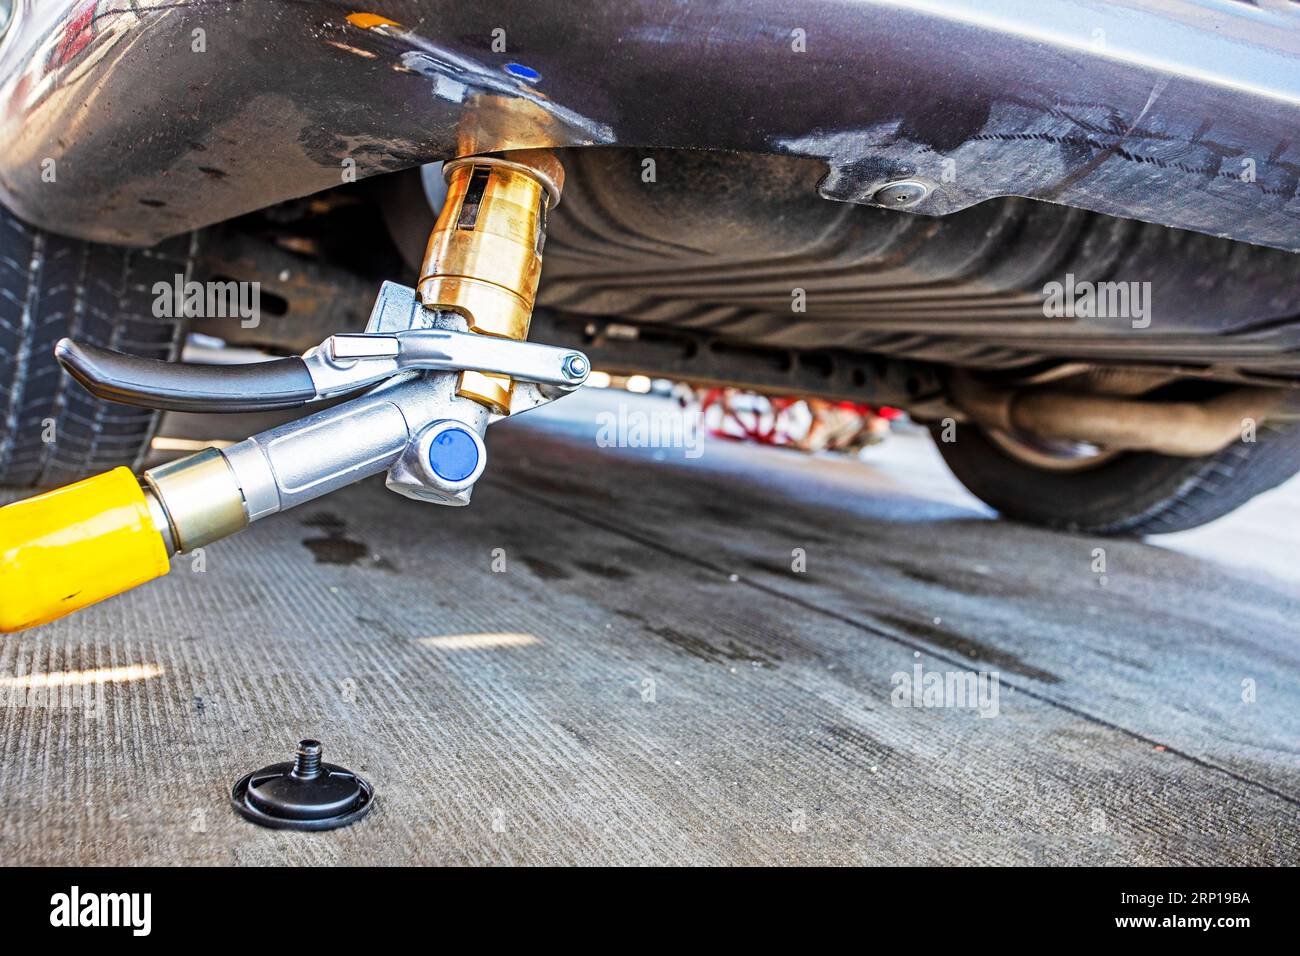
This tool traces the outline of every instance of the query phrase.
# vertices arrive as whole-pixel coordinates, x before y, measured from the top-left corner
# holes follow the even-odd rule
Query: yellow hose
[[[165,540],[156,525],[138,480],[127,468],[118,469],[0,508],[0,632],[12,632],[46,623],[166,574],[171,566]]]

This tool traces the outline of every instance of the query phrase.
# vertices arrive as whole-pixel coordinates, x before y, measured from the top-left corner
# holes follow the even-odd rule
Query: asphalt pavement
[[[683,864],[1295,864],[1300,861],[1300,521],[1300,484],[1293,482],[1206,529],[1144,542],[1050,532],[999,520],[956,485],[921,431],[903,431],[857,460],[743,445],[676,430],[668,400],[590,390],[491,430],[489,468],[468,509],[447,509],[405,500],[373,479],[177,560],[170,576],[65,620],[0,641],[0,861],[48,864],[492,863]],[[326,758],[368,776],[379,796],[368,818],[344,830],[308,834],[258,829],[229,810],[228,788],[241,774],[288,756],[300,737],[321,738]]]

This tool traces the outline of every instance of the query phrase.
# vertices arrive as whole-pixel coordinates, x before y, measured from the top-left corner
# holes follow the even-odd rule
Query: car
[[[164,402],[122,404],[128,390],[95,389],[87,352],[54,354],[61,339],[156,361],[230,361],[221,353],[292,357],[337,334],[365,332],[382,282],[427,289],[429,237],[448,196],[444,173],[471,156],[506,164],[543,150],[564,176],[563,201],[542,201],[532,342],[581,351],[600,370],[903,409],[930,428],[944,460],[971,491],[1008,518],[1104,535],[1179,532],[1220,517],[1300,470],[1294,396],[1300,376],[1300,146],[1300,8],[1187,0],[989,2],[611,3],[579,16],[568,4],[397,0],[363,11],[345,3],[262,0],[3,0],[0,18],[0,484],[46,488],[145,460]],[[232,395],[254,380],[226,377]]]

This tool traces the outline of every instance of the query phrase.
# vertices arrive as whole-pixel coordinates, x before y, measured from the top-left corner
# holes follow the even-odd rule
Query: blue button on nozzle
[[[435,436],[429,444],[429,463],[432,470],[437,476],[448,482],[462,482],[473,474],[479,463],[479,450],[475,437],[463,428],[453,427],[445,430]]]

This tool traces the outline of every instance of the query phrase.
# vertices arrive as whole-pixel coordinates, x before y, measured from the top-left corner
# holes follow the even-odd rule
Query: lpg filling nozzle
[[[549,151],[523,151],[504,157],[466,157],[445,164],[449,192],[430,239],[417,290],[384,282],[364,333],[335,334],[301,356],[233,366],[208,366],[143,359],[63,339],[56,348],[57,359],[80,384],[102,399],[163,410],[230,412],[293,408],[354,393],[358,396],[222,449],[210,448],[135,476],[124,467],[0,508],[0,631],[17,631],[53,620],[168,573],[171,555],[194,550],[241,530],[252,522],[384,471],[388,488],[413,499],[465,506],[487,462],[483,436],[489,424],[566,395],[586,382],[590,364],[581,352],[526,342],[540,270],[547,212],[560,200],[564,170]]]

